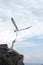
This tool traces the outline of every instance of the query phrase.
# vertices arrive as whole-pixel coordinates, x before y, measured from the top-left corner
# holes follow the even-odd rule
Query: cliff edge
[[[7,44],[1,44],[0,47],[0,65],[24,65],[23,60],[24,60],[24,56],[20,54],[16,51],[12,49],[8,48]]]

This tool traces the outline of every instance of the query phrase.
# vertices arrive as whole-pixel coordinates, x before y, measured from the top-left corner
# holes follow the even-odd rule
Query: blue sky
[[[12,42],[16,37],[16,33],[14,33],[15,28],[11,21],[11,17],[13,17],[19,29],[20,28],[26,27],[29,26],[33,26],[29,29],[18,33],[18,36],[14,46],[14,50],[15,49],[20,53],[24,55],[24,62],[31,63],[43,63],[43,0],[0,0],[0,44],[3,43],[1,44],[5,43],[6,44],[7,43],[10,48],[12,43]]]

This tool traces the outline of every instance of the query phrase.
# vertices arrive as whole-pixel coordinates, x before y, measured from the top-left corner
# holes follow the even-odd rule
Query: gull
[[[32,26],[21,29],[18,29],[18,27],[15,22],[13,18],[11,18],[11,20],[14,25],[16,29],[16,30],[13,31],[16,32],[16,36],[17,36],[17,32],[24,30],[31,28],[31,27]]]

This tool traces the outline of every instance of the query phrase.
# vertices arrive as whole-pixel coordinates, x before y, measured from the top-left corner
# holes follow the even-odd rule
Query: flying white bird
[[[14,20],[13,19],[12,17],[11,20],[13,23],[16,29],[16,30],[13,31],[17,33],[19,31],[25,30],[31,28],[31,27],[32,26],[21,29],[18,29],[18,28]],[[16,33],[16,35],[17,35],[17,34]]]

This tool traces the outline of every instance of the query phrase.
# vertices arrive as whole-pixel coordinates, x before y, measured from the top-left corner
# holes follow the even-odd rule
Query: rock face
[[[18,53],[18,52],[8,48],[7,44],[1,44],[0,47],[0,65],[24,65],[23,60],[24,56]]]

